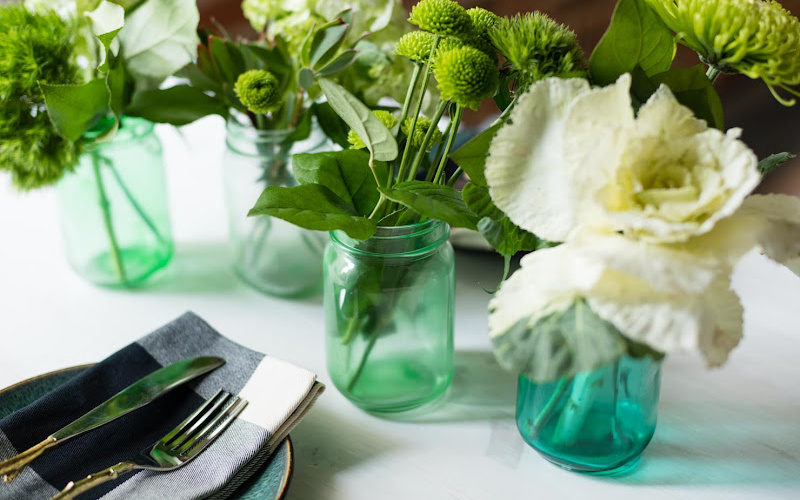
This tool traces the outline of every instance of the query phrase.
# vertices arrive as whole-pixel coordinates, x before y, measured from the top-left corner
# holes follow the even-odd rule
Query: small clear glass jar
[[[636,358],[624,356],[616,362],[594,370],[579,373],[575,376],[546,383],[536,383],[524,376],[519,376],[517,403],[517,426],[524,439],[538,452],[548,460],[566,469],[579,472],[603,474],[623,473],[635,467],[639,457],[655,433],[660,386],[661,361],[648,356]]]
[[[374,236],[364,241],[352,239],[340,231],[331,232],[324,259],[324,289],[323,296],[327,337],[326,344],[328,373],[337,389],[355,405],[372,412],[397,412],[412,409],[436,399],[446,391],[453,377],[453,334],[455,287],[453,250],[448,240],[449,226],[439,221],[429,220],[414,225],[379,228]]]
[[[223,175],[229,223],[229,231],[234,269],[241,279],[256,289],[266,294],[284,297],[302,297],[317,294],[321,291],[322,255],[326,240],[325,234],[300,228],[281,219],[266,216],[248,217],[248,213],[267,186],[293,186],[297,184],[292,172],[291,160],[293,154],[323,151],[330,147],[330,143],[318,127],[312,127],[309,137],[301,141],[292,141],[293,130],[258,130],[239,116],[232,116],[227,123],[226,151],[223,158]]]
[[[173,254],[173,248],[161,143],[155,134],[153,123],[140,118],[123,117],[113,140],[88,147],[81,157],[75,172],[66,175],[58,184],[58,196],[62,228],[68,260],[77,273],[92,283],[105,286],[128,287],[139,285],[168,264]],[[97,136],[107,128],[110,123],[106,120],[93,130],[87,133],[87,137]]]

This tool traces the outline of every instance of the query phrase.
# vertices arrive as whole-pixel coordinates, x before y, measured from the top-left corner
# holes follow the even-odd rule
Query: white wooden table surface
[[[158,127],[165,146],[176,253],[168,270],[150,286],[133,292],[99,289],[83,281],[68,268],[61,243],[54,191],[16,194],[5,175],[0,181],[0,387],[51,370],[96,361],[186,311],[195,311],[232,340],[316,371],[329,389],[293,434],[297,460],[289,499],[523,499],[800,498],[800,278],[757,255],[748,256],[738,269],[734,281],[745,307],[745,339],[724,368],[708,372],[696,354],[669,356],[664,369],[658,428],[638,470],[623,478],[596,478],[562,471],[545,461],[523,442],[514,425],[515,377],[501,371],[493,361],[487,336],[485,288],[492,288],[500,274],[501,262],[492,256],[462,253],[457,256],[456,377],[443,403],[423,413],[390,420],[373,417],[352,406],[332,387],[325,369],[321,300],[289,301],[262,296],[238,281],[227,262],[227,239],[219,160],[224,146],[222,121],[211,117],[181,130],[183,141],[172,127]]]

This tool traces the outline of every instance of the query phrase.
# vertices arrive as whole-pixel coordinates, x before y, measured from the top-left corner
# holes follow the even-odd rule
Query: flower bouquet
[[[795,103],[779,91],[797,95],[800,23],[777,3],[754,0],[684,1],[678,0],[620,0],[608,29],[589,59],[589,78],[548,78],[534,82],[519,98],[507,124],[501,126],[492,140],[483,176],[493,203],[521,228],[559,245],[528,254],[491,301],[489,325],[496,356],[503,367],[520,375],[517,411],[518,426],[524,438],[549,460],[569,469],[588,472],[619,471],[634,464],[655,430],[661,357],[679,349],[698,349],[710,366],[721,366],[742,337],[742,307],[730,284],[733,267],[745,253],[756,248],[800,273],[800,199],[790,195],[751,195],[765,174],[793,156],[784,152],[761,160],[739,139],[740,129],[724,130],[722,107],[712,83],[720,72],[737,72],[764,81],[783,105]],[[686,69],[671,69],[677,41],[697,50],[704,65]]]
[[[11,3],[0,6],[0,101],[0,167],[10,172],[14,185],[25,191],[59,182],[62,220],[69,259],[74,268],[89,280],[103,285],[130,286],[141,282],[169,262],[172,252],[160,144],[152,133],[152,124],[130,116],[133,93],[155,87],[191,59],[196,43],[197,9],[192,1],[149,0],[126,6],[106,1],[81,2],[38,0],[25,4]]]

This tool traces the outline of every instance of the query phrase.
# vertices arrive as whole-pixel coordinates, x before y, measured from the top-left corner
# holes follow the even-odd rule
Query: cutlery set
[[[198,408],[174,429],[142,453],[147,457],[118,463],[76,482],[70,482],[50,500],[62,500],[71,499],[103,483],[116,479],[123,474],[142,469],[164,472],[176,469],[189,462],[209,446],[237,417],[247,405],[246,401],[221,389]],[[55,432],[33,447],[7,460],[0,462],[0,475],[6,483],[10,483],[26,466],[45,452],[69,439],[104,425],[146,405],[175,388],[223,365],[226,361],[217,357],[198,357],[177,362],[155,371],[132,384],[63,428]]]

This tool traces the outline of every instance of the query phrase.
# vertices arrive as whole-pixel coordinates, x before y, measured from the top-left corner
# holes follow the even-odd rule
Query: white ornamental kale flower
[[[490,303],[489,329],[494,343],[522,320],[530,327],[551,314],[565,311],[579,299],[584,299],[595,314],[615,327],[629,339],[647,345],[659,352],[699,349],[711,367],[721,365],[742,337],[742,308],[736,295],[730,288],[728,268],[717,260],[693,253],[632,240],[619,235],[583,235],[580,239],[552,248],[534,252],[522,258],[522,267],[506,281]]]
[[[492,144],[486,174],[493,200],[516,224],[548,240],[563,241],[582,227],[622,233],[630,237],[658,243],[683,241],[711,230],[717,221],[732,214],[760,180],[756,155],[738,139],[740,132],[737,128],[725,133],[709,127],[678,102],[666,86],[661,86],[635,116],[629,97],[630,77],[624,74],[614,86],[591,90],[585,80],[549,78],[535,84],[521,100],[512,115],[512,123],[500,130]]]
[[[698,348],[712,367],[722,364],[742,336],[742,306],[730,287],[731,270],[744,254],[755,248],[800,274],[800,198],[786,195],[749,195],[760,179],[755,156],[738,138],[738,131],[724,133],[707,127],[663,87],[634,115],[629,96],[630,77],[624,76],[613,86],[592,90],[584,80],[550,78],[534,84],[512,113],[511,122],[498,132],[492,144],[485,173],[493,200],[517,225],[550,241],[564,241],[562,245],[525,256],[521,269],[504,283],[490,305],[490,333],[497,350],[543,356],[540,348],[549,348],[537,339],[537,323],[583,299],[599,318],[614,326],[624,337],[662,352]],[[521,323],[532,334],[514,337]],[[582,347],[572,344],[575,357]]]

